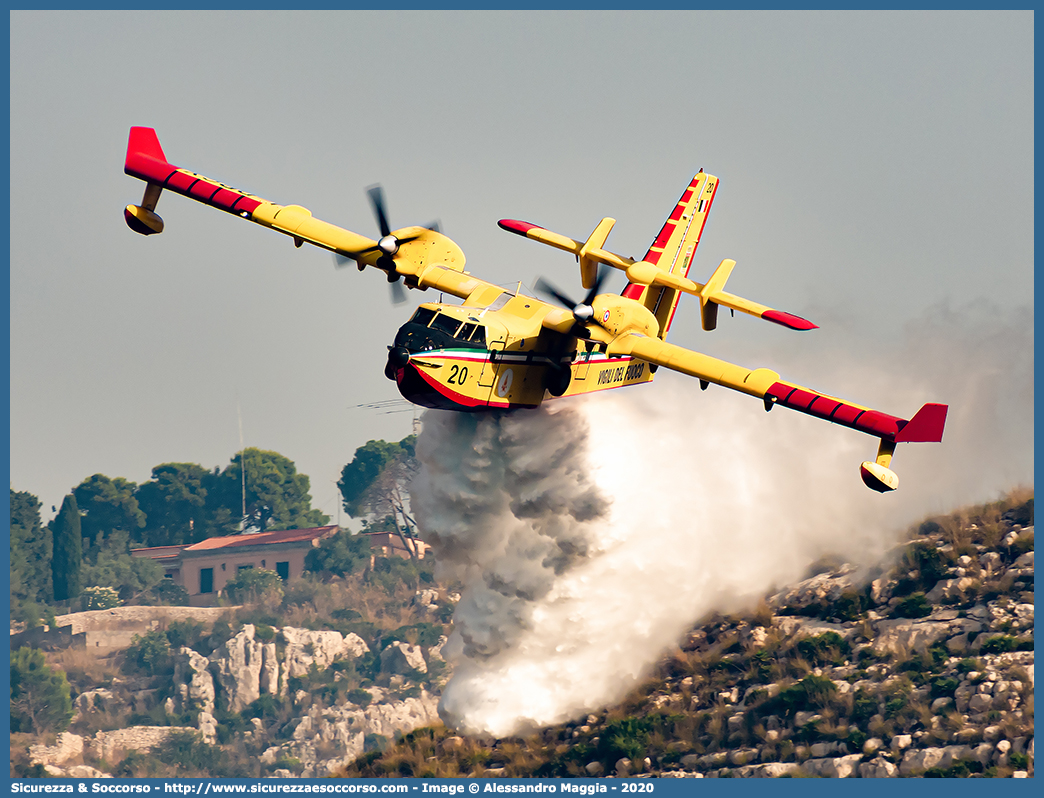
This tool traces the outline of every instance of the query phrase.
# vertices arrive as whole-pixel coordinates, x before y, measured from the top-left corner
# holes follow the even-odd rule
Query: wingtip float
[[[172,191],[292,237],[296,247],[308,243],[330,251],[340,258],[384,271],[393,288],[433,289],[462,300],[461,304],[424,303],[399,330],[390,349],[385,372],[405,398],[419,405],[472,412],[536,407],[546,400],[650,382],[660,366],[696,377],[702,390],[712,383],[760,398],[767,411],[779,405],[874,436],[880,441],[876,458],[860,463],[861,480],[875,492],[895,491],[899,478],[889,467],[898,442],[941,442],[948,406],[926,403],[909,421],[847,402],[785,381],[771,369],[748,369],[664,341],[683,293],[698,298],[703,329],[715,330],[720,306],[799,331],[817,329],[811,321],[743,298],[724,290],[736,261],[724,259],[703,285],[687,276],[718,187],[718,178],[700,171],[692,179],[642,259],[625,258],[604,248],[615,219],[605,217],[585,240],[576,240],[520,220],[501,219],[500,228],[575,255],[586,296],[577,302],[541,280],[540,288],[554,303],[512,292],[464,273],[464,252],[434,226],[390,229],[381,197],[373,203],[381,236],[372,239],[315,218],[301,205],[281,206],[168,163],[154,129],[134,126],[130,132],[124,172],[147,183],[141,205],[128,205],[124,213],[127,226],[141,235],[154,235],[165,228],[155,209],[163,191]],[[624,272],[629,284],[619,295],[599,291],[610,268]]]

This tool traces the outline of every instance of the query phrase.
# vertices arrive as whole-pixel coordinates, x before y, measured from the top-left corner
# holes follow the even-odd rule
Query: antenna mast
[[[242,421],[241,408],[237,399],[237,411],[241,449],[240,453],[242,500],[241,532],[246,533],[246,504],[245,481],[245,450]]]

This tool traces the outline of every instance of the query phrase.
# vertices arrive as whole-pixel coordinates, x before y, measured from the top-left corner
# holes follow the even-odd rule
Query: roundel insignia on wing
[[[610,312],[607,308],[607,310],[605,310],[602,316],[602,321],[603,323],[608,322],[608,321],[610,317]]]

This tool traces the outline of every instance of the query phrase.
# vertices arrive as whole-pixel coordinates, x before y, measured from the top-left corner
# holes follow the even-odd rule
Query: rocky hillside
[[[925,521],[872,570],[824,560],[807,579],[767,599],[747,617],[714,617],[697,626],[646,682],[618,705],[528,738],[487,741],[463,738],[440,726],[413,731],[388,750],[368,753],[341,771],[346,776],[416,775],[423,776],[553,776],[768,777],[1025,776],[1033,774],[1033,494],[1016,491],[1004,501]]]
[[[311,626],[337,625],[340,629],[268,625],[264,620],[276,620],[261,606],[241,608],[208,625],[180,620],[138,636],[126,652],[101,658],[88,649],[68,649],[48,654],[51,665],[65,671],[73,687],[74,714],[68,731],[53,737],[12,734],[12,775],[101,777],[110,776],[323,776],[413,729],[438,722],[437,699],[449,672],[439,653],[446,639],[439,617],[447,616],[451,601],[442,590],[424,589],[408,594],[376,588],[362,592],[357,584],[335,589],[321,585],[308,602],[276,609],[308,621]],[[342,593],[354,595],[364,612],[333,606]],[[328,610],[324,622],[316,608]]]
[[[1033,774],[1033,498],[1027,491],[995,503],[924,521],[874,568],[823,560],[802,581],[766,599],[745,616],[704,618],[641,686],[617,705],[524,739],[487,740],[460,736],[438,723],[437,698],[450,673],[441,656],[455,595],[398,578],[385,568],[343,579],[289,583],[286,594],[232,611],[213,622],[173,621],[143,634],[125,652],[102,658],[82,648],[49,653],[48,663],[69,675],[76,712],[68,731],[56,736],[12,734],[12,775],[184,777],[374,775],[761,777],[1024,776]]]

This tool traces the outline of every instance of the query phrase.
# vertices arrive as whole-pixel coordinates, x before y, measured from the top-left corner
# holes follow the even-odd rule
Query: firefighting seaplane
[[[483,281],[465,271],[465,256],[458,245],[436,229],[414,226],[391,230],[379,186],[369,192],[381,237],[375,240],[317,219],[304,206],[275,204],[169,163],[152,128],[131,127],[124,172],[147,183],[141,205],[127,205],[124,218],[132,230],[145,236],[162,232],[164,223],[155,211],[162,190],[172,191],[289,236],[298,248],[307,243],[333,252],[336,258],[383,271],[397,299],[403,294],[400,282],[411,289],[431,289],[460,299],[462,304],[424,303],[399,330],[389,351],[386,373],[407,400],[422,406],[473,412],[538,407],[544,400],[651,382],[659,366],[696,377],[702,390],[714,384],[759,398],[767,411],[778,404],[880,438],[876,459],[860,464],[861,479],[873,490],[884,492],[898,488],[898,477],[889,467],[898,442],[941,442],[948,406],[927,403],[907,421],[785,381],[768,368],[747,369],[664,341],[682,293],[698,298],[704,330],[715,330],[719,307],[748,314],[794,330],[810,330],[817,326],[804,319],[745,299],[724,290],[736,261],[724,259],[703,285],[687,277],[718,186],[718,178],[701,171],[693,177],[641,261],[603,249],[615,219],[603,218],[585,241],[576,240],[518,220],[500,220],[502,229],[574,254],[586,295],[578,302],[541,279],[535,287],[554,302],[547,302]],[[599,292],[610,269],[623,270],[629,282],[621,295]]]

